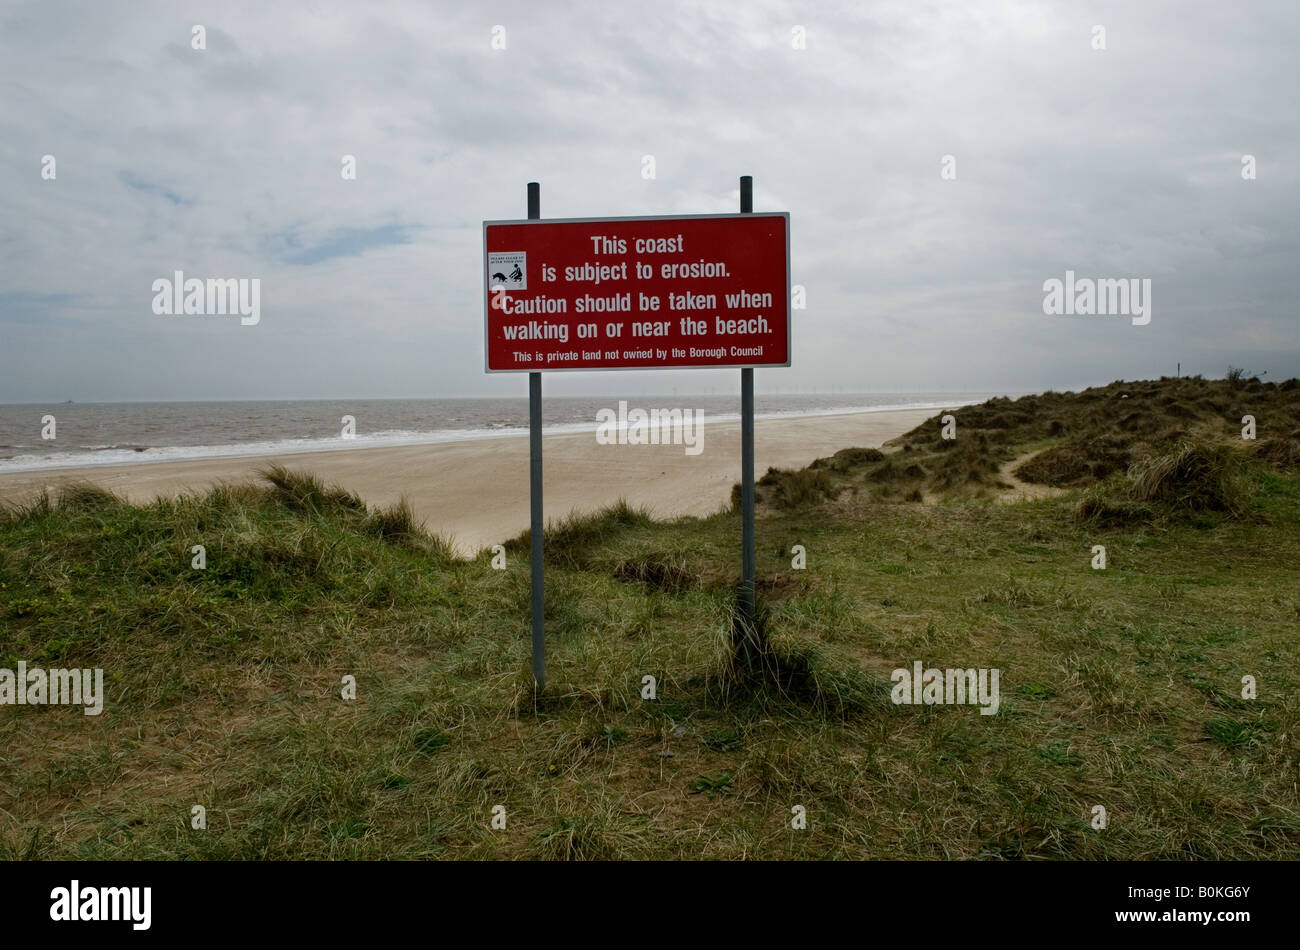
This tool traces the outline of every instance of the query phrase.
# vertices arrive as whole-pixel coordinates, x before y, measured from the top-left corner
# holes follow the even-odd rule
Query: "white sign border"
[[[608,223],[640,221],[663,221],[714,219],[747,219],[780,217],[785,219],[785,231],[787,360],[783,363],[734,363],[726,362],[707,365],[676,365],[593,367],[524,367],[509,369],[493,369],[489,367],[489,339],[490,287],[484,280],[483,361],[485,373],[574,372],[672,371],[685,370],[789,368],[792,364],[792,328],[791,297],[792,291],[790,258],[791,234],[789,212],[734,213],[597,217],[483,220],[482,225],[482,268],[487,267],[487,231],[489,226],[510,225]],[[480,279],[486,273],[480,269]]]

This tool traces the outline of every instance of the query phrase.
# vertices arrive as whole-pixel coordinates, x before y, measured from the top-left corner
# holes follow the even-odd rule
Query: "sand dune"
[[[0,501],[11,503],[26,501],[42,489],[86,480],[134,501],[204,489],[219,483],[255,478],[258,470],[277,462],[355,491],[371,505],[385,505],[405,496],[430,529],[452,537],[464,553],[511,538],[529,525],[529,465],[527,437],[502,438],[428,445],[371,448],[257,457],[192,460],[0,474]],[[687,456],[682,446],[598,445],[594,433],[550,435],[543,439],[545,511],[549,520],[597,508],[623,497],[660,517],[710,514],[728,502],[732,485],[740,479],[740,434],[738,422],[707,423],[702,454]],[[760,476],[769,467],[801,467],[816,458],[850,446],[875,447],[934,415],[936,410],[901,410],[781,419],[759,419],[756,424],[756,473]]]

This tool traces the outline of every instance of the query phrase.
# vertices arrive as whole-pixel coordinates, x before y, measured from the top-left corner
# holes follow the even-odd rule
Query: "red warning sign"
[[[487,372],[657,368],[790,366],[789,214],[784,212],[744,214],[484,222],[485,360]]]

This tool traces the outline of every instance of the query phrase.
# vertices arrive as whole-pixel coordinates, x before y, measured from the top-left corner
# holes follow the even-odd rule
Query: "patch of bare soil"
[[[999,501],[1012,502],[1054,497],[1065,493],[1068,489],[1045,485],[1025,482],[1014,475],[1013,470],[1036,456],[1046,449],[1042,449],[1022,455],[1003,464],[999,471],[999,478],[1010,486],[1010,489],[999,496]]]

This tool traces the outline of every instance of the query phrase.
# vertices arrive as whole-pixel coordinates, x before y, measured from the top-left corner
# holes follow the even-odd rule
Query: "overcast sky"
[[[793,282],[807,287],[807,309],[793,313],[793,367],[756,372],[758,391],[1044,390],[1185,372],[1221,376],[1230,363],[1280,379],[1300,374],[1300,65],[1300,5],[1295,0],[1059,2],[698,3],[102,2],[6,1],[0,6],[0,401],[526,395],[526,376],[483,374],[482,220],[524,217],[526,181],[540,180],[543,217],[736,212],[740,174],[755,176],[755,210],[791,212]],[[237,317],[155,316],[152,283],[178,269],[188,276],[261,278],[261,323],[243,327]],[[1077,276],[1152,280],[1152,318],[1044,315],[1044,280]],[[739,389],[737,370],[550,374],[544,390],[555,395]],[[356,181],[341,178],[342,155],[356,156]],[[206,50],[191,48],[193,25],[206,27]],[[54,155],[57,178],[42,179],[43,155]],[[955,157],[956,180],[941,178],[943,156]],[[1243,179],[1242,156],[1255,156],[1257,178]],[[505,50],[492,49],[494,26],[505,26]],[[654,155],[655,178],[643,178],[644,156]]]

